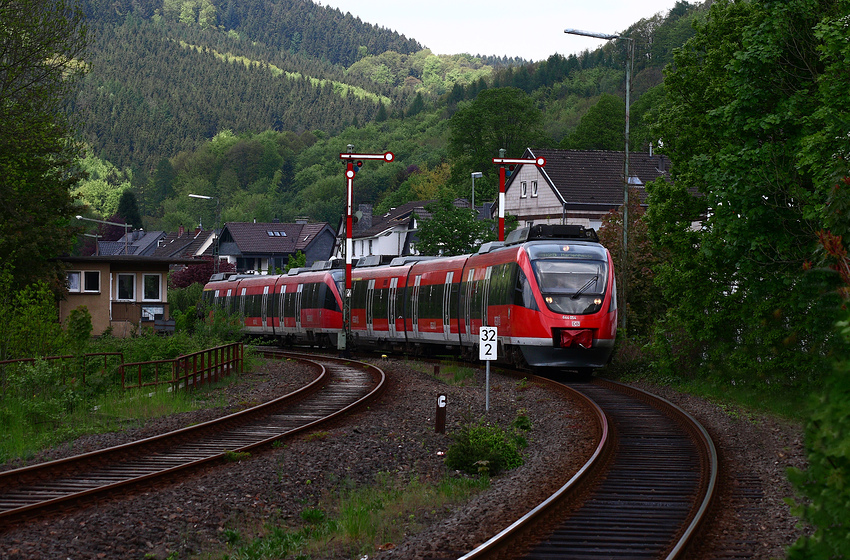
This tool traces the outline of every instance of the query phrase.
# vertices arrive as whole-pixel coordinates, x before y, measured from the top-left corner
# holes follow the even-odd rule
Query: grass
[[[214,389],[231,384],[237,379],[233,376],[214,385],[204,387],[193,392],[172,391],[166,386],[123,392],[110,391],[88,399],[75,400],[73,406],[67,403],[33,397],[29,398],[7,395],[0,403],[0,463],[17,458],[28,459],[44,449],[86,434],[116,431],[131,425],[141,424],[150,419],[178,413],[213,407],[224,403],[219,400],[211,400]]]
[[[636,374],[625,373],[619,376],[615,375],[610,377],[625,383],[642,382],[669,387],[675,390],[707,399],[726,411],[731,416],[749,416],[765,414],[798,422],[804,422],[811,414],[810,399],[814,387],[789,384],[780,386],[759,382],[730,381],[715,379],[689,379],[662,377],[646,371]],[[605,370],[601,370],[596,374],[603,377],[609,376]]]
[[[408,366],[416,370],[427,374],[447,384],[457,386],[466,386],[474,382],[475,376],[479,368],[456,364],[440,364],[439,369],[439,373],[435,373],[434,366],[426,363],[420,363],[408,362]]]
[[[436,483],[424,483],[418,480],[404,481],[394,478],[390,473],[379,473],[373,485],[339,491],[336,495],[326,497],[318,508],[307,508],[300,513],[301,526],[289,528],[275,524],[267,525],[263,536],[242,544],[235,529],[225,530],[226,551],[215,557],[231,560],[255,560],[284,558],[307,559],[315,555],[341,554],[358,559],[399,542],[407,535],[419,530],[418,516],[426,511],[433,514],[451,504],[464,501],[489,486],[489,478],[446,478]]]

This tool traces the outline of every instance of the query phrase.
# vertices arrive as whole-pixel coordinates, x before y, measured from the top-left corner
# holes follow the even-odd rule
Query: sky
[[[401,0],[315,0],[321,5],[340,9],[344,13],[349,12],[363,21],[395,31],[417,41],[436,54],[472,54],[518,57],[533,61],[544,60],[556,53],[566,56],[597,48],[606,41],[563,33],[567,28],[606,34],[617,34],[641,19],[651,17],[657,13],[664,15],[675,5],[676,0],[537,0],[526,5],[523,1],[487,0],[428,0],[420,2]]]

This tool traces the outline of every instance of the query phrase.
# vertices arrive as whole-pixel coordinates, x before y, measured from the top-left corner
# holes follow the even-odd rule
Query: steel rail
[[[689,544],[707,512],[717,486],[718,468],[717,452],[707,432],[693,417],[668,401],[640,390],[608,381],[596,380],[594,391],[615,391],[641,403],[638,408],[650,406],[684,430],[682,438],[692,443],[694,449],[685,453],[698,456],[698,475],[684,474],[680,480],[668,470],[653,475],[635,465],[644,444],[649,454],[653,445],[661,444],[657,464],[664,467],[681,462],[687,470],[686,459],[672,456],[677,439],[667,440],[663,434],[628,434],[632,429],[628,415],[647,415],[644,409],[615,414],[606,428],[606,437],[587,464],[564,486],[517,521],[460,559],[467,560],[522,558],[619,558],[632,553],[641,557],[674,560],[684,558]],[[637,516],[650,517],[650,511],[671,510],[663,521],[647,519],[642,528],[628,532],[621,519],[627,507],[637,508]],[[642,476],[654,477],[648,496],[637,494],[637,487],[642,484]],[[693,500],[686,514],[675,513],[685,500]],[[593,537],[600,527],[607,531],[606,536]],[[601,406],[610,413],[615,404]],[[619,408],[630,409],[636,406],[625,403]],[[680,504],[675,507],[663,500],[672,500]],[[622,445],[628,445],[631,451],[619,450]],[[586,393],[594,386],[584,385]],[[651,500],[663,501],[652,506]],[[650,424],[661,422],[649,419]],[[691,489],[681,486],[693,484]],[[663,494],[670,489],[674,494]]]
[[[153,437],[101,450],[0,473],[0,520],[7,521],[28,517],[95,496],[163,477],[213,461],[221,460],[233,453],[241,453],[329,422],[377,398],[386,386],[386,375],[379,367],[365,363],[292,353],[274,352],[276,356],[292,357],[310,365],[318,370],[316,379],[296,391],[254,407],[221,418]],[[335,380],[352,381],[338,384]]]

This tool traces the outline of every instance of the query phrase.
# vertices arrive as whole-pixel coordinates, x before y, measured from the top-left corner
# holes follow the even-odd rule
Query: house
[[[219,253],[222,258],[235,265],[237,273],[265,273],[270,270],[284,270],[289,258],[299,251],[305,254],[307,267],[316,261],[328,260],[332,253],[337,233],[325,222],[312,223],[300,222],[294,223],[255,223],[234,222],[225,224],[221,233]]]
[[[64,322],[72,310],[84,305],[92,316],[93,335],[98,336],[108,331],[117,337],[126,337],[148,326],[153,327],[155,319],[161,318],[166,320],[170,318],[167,294],[167,277],[170,264],[193,264],[199,262],[193,259],[162,258],[131,255],[98,255],[79,257],[64,257],[60,259],[67,265],[65,297],[59,303],[60,320]]]
[[[355,264],[360,257],[375,256],[393,257],[419,254],[416,248],[419,220],[431,219],[432,214],[426,208],[436,200],[423,200],[410,202],[392,209],[384,214],[376,217],[371,204],[360,204],[358,208],[359,217],[354,226],[352,236],[353,253],[352,260]],[[334,252],[335,257],[343,259],[346,238],[344,217],[340,224],[339,234]],[[486,203],[482,206],[476,206],[477,219],[490,219],[490,204]],[[464,198],[454,199],[453,204],[459,208],[470,208],[470,201]]]
[[[597,229],[601,226],[602,219],[609,211],[618,209],[623,203],[624,152],[539,149],[528,148],[521,159],[545,158],[546,162],[544,168],[529,164],[519,165],[505,182],[505,213],[517,216],[521,226],[536,224],[576,224]],[[629,184],[638,189],[641,201],[645,200],[644,184],[659,178],[670,180],[671,161],[666,156],[644,152],[629,153]],[[494,207],[494,213],[498,213],[498,202]]]
[[[408,202],[379,216],[374,216],[372,204],[360,204],[358,208],[359,218],[353,227],[352,236],[353,251],[352,258],[353,263],[362,257],[374,255],[392,256],[417,255],[415,245],[417,240],[416,233],[418,226],[418,219],[428,219],[432,215],[425,209],[433,200]],[[346,239],[345,218],[340,223],[339,234],[334,252],[334,257],[343,258]]]

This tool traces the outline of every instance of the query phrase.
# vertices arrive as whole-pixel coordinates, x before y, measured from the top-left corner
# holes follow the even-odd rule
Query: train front
[[[540,318],[551,337],[551,342],[543,345],[523,345],[524,359],[533,367],[552,367],[577,370],[587,373],[608,363],[614,347],[617,321],[616,291],[613,264],[609,252],[599,243],[580,240],[531,241],[524,246],[536,288],[534,295],[540,309]]]

